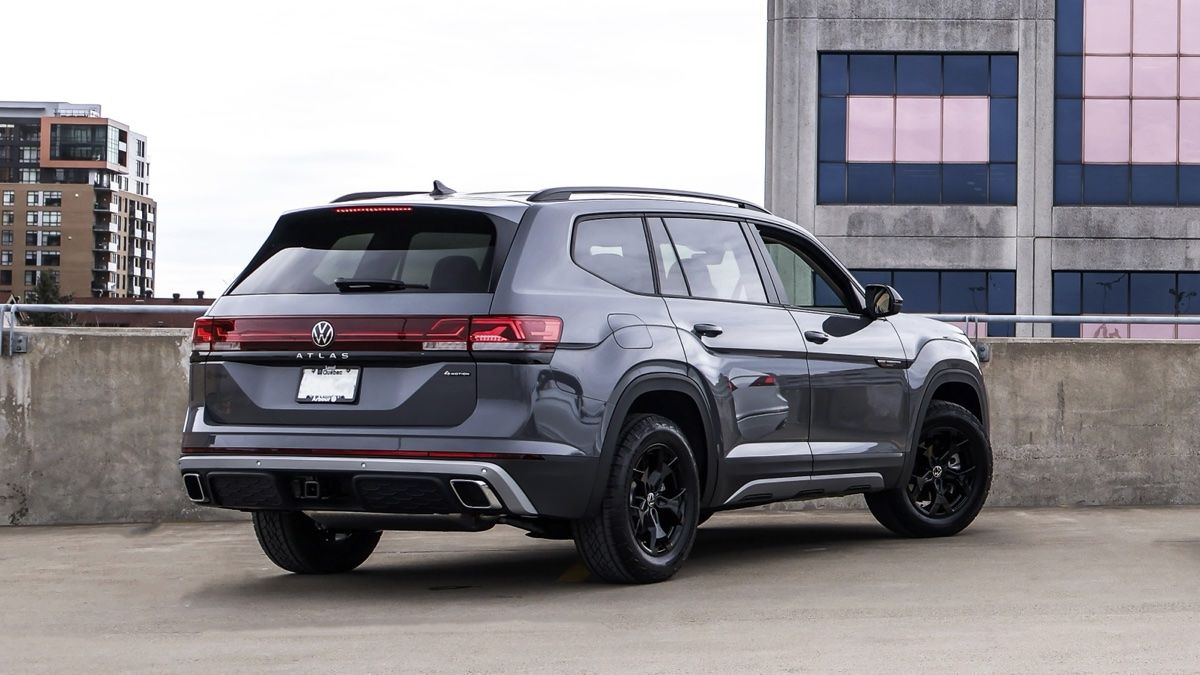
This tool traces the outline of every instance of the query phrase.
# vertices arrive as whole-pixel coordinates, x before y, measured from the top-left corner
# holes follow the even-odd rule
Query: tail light
[[[316,317],[255,317],[221,318],[202,317],[196,320],[193,331],[193,348],[198,351],[280,351],[303,350],[380,351],[483,351],[552,352],[561,340],[562,320],[556,317],[528,316],[481,316],[477,317],[334,317],[327,319]],[[324,320],[333,325],[332,341],[318,344],[319,331],[314,328]]]

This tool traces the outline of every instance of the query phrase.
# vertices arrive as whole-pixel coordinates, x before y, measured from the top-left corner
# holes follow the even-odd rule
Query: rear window
[[[496,247],[496,228],[491,219],[477,212],[414,208],[403,211],[337,213],[333,210],[306,212],[285,216],[232,290],[230,295],[338,293],[337,280],[395,281],[404,284],[406,293],[437,292],[488,293]]]

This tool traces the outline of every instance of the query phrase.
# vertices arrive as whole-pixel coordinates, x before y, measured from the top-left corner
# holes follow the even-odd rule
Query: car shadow
[[[629,587],[609,585],[589,577],[571,541],[527,541],[505,538],[503,548],[456,548],[446,551],[406,552],[388,544],[387,534],[379,550],[366,565],[349,574],[325,576],[300,576],[264,567],[268,573],[211,582],[188,596],[191,602],[261,608],[265,602],[283,607],[307,605],[324,600],[360,603],[394,603],[398,598],[443,593],[447,601],[535,597],[545,595],[588,595],[627,592]],[[843,517],[834,522],[797,514],[781,514],[765,518],[720,517],[700,528],[696,544],[680,578],[703,584],[705,577],[745,573],[777,559],[798,560],[832,549],[843,551],[857,546],[876,546],[895,537],[873,522],[848,522]]]

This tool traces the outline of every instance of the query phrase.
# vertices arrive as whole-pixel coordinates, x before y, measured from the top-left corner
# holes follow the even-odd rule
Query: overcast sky
[[[364,189],[425,189],[435,177],[458,190],[533,189],[559,184],[626,184],[710,191],[763,199],[766,0],[395,0],[391,2],[93,2],[7,3],[3,43],[13,65],[0,76],[0,99],[100,103],[105,114],[149,136],[152,196],[159,202],[156,294],[220,292],[257,248],[280,212]]]

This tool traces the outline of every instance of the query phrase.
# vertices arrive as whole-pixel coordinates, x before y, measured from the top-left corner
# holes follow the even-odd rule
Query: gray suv
[[[612,582],[652,582],[670,578],[686,560],[700,524],[715,512],[784,501],[863,493],[874,517],[899,536],[950,536],[966,527],[983,507],[992,477],[987,401],[976,351],[959,329],[941,322],[899,314],[903,299],[890,286],[862,286],[811,234],[753,204],[721,196],[637,188],[558,187],[537,192],[458,194],[438,182],[431,193],[360,193],[284,215],[245,270],[194,327],[190,396],[179,463],[187,495],[198,504],[250,512],[264,553],[280,567],[300,574],[350,571],[368,559],[384,530],[481,531],[503,523],[538,537],[572,539],[593,575]]]

